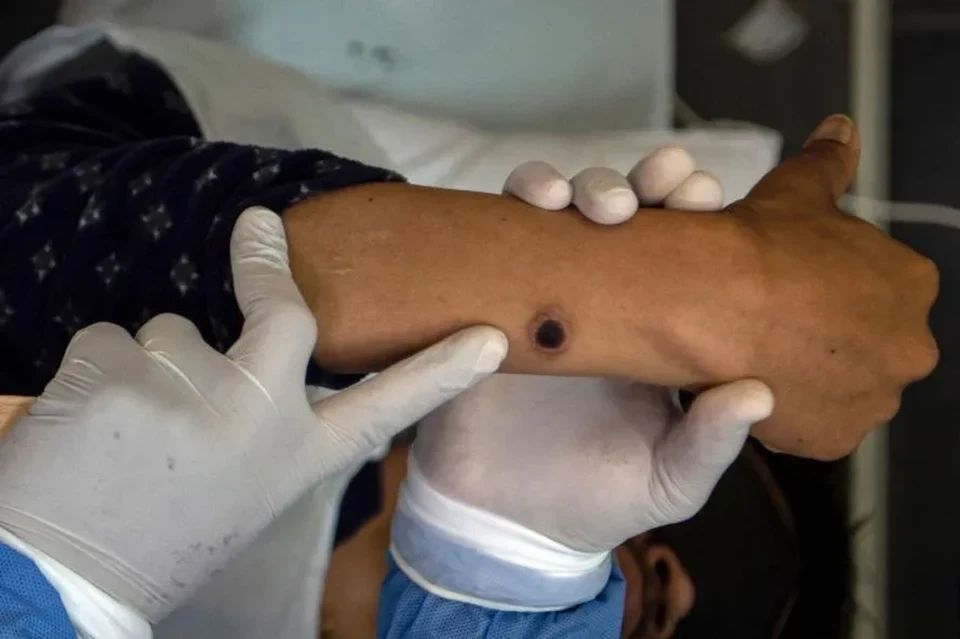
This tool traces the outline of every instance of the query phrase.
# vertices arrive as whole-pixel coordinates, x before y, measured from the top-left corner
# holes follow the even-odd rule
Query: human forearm
[[[748,289],[752,278],[743,266],[737,229],[725,217],[650,210],[615,228],[598,226],[577,215],[543,211],[506,197],[395,184],[378,184],[347,189],[306,200],[284,213],[294,275],[321,328],[315,357],[322,366],[341,371],[373,371],[467,325],[490,324],[503,329],[511,342],[505,370],[513,372],[616,376],[646,379],[665,384],[694,384],[719,377],[711,350],[683,344],[690,329],[686,315],[693,302]],[[546,317],[556,317],[565,329],[565,344],[554,351],[537,347],[533,337],[537,324]]]

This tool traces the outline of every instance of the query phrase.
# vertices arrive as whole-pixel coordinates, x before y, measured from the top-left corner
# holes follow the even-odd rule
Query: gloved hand
[[[752,424],[769,416],[774,406],[771,391],[759,381],[743,380],[701,393],[686,413],[679,406],[675,390],[618,380],[496,375],[424,418],[417,432],[393,530],[393,550],[399,566],[418,583],[450,597],[507,609],[516,606],[547,609],[572,605],[596,595],[609,574],[608,553],[627,538],[692,516],[705,502],[720,477],[740,452]],[[723,195],[714,177],[695,171],[692,158],[680,148],[658,150],[626,176],[604,168],[587,169],[569,182],[544,162],[520,166],[507,180],[505,191],[543,208],[560,208],[572,202],[588,217],[603,224],[625,221],[640,202],[703,210],[718,209]],[[453,564],[438,555],[458,556],[458,548],[469,548],[468,557]]]
[[[232,237],[231,250],[236,296],[246,321],[241,336],[225,357],[206,345],[195,326],[179,316],[163,315],[149,321],[134,338],[115,325],[97,324],[78,333],[69,346],[57,375],[29,412],[0,443],[0,526],[32,550],[58,562],[151,621],[158,621],[236,555],[293,502],[327,478],[359,462],[403,428],[495,370],[507,351],[506,337],[488,326],[466,329],[358,385],[311,405],[305,396],[304,374],[316,337],[316,325],[290,275],[284,231],[278,216],[264,209],[251,209],[241,215]]]

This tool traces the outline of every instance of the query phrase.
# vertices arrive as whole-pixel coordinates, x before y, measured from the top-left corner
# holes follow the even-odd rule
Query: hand
[[[742,299],[731,298],[729,288],[706,292],[700,304],[688,308],[680,337],[712,373],[698,388],[749,376],[765,381],[774,391],[777,406],[772,418],[754,427],[753,434],[769,449],[828,461],[851,453],[874,427],[889,420],[897,412],[903,387],[927,375],[935,365],[938,352],[926,319],[937,292],[937,270],[931,262],[862,221],[839,212],[835,203],[854,177],[859,157],[859,135],[845,116],[833,116],[822,123],[803,150],[769,173],[745,199],[727,208],[727,216],[745,235],[744,267],[729,259],[742,274],[748,268],[759,277]],[[694,179],[692,159],[679,149],[666,149],[654,154],[630,173],[630,182],[645,204],[655,203],[659,195],[668,208],[706,211],[717,209],[722,198],[712,195],[709,176]],[[606,195],[606,208],[585,188],[577,204],[587,217],[604,224],[629,219],[627,184],[607,169],[590,169],[583,174],[601,175],[615,195]],[[541,192],[550,181],[542,168],[508,178],[508,188],[532,204],[543,206],[545,194],[523,184],[539,181]]]
[[[634,535],[691,517],[702,507],[720,477],[740,452],[751,425],[771,414],[771,392],[759,381],[739,381],[702,393],[686,415],[671,397],[671,389],[626,381],[497,374],[432,413],[421,423],[414,447],[411,482],[424,481],[449,498],[504,517],[578,551],[608,551]],[[718,182],[710,175],[694,171],[693,159],[681,149],[669,148],[658,151],[638,164],[627,178],[608,168],[590,168],[568,182],[546,163],[531,163],[517,168],[508,179],[505,190],[534,205],[560,210],[573,201],[584,214],[601,224],[622,221],[636,210],[638,199],[653,204],[681,199],[691,209],[706,210],[718,207],[723,197]]]
[[[709,339],[694,338],[710,355],[726,358],[730,366],[719,365],[717,381],[749,375],[765,381],[773,390],[778,405],[772,417],[755,427],[752,433],[771,449],[827,461],[851,453],[871,429],[895,416],[904,387],[932,372],[939,354],[928,324],[928,315],[938,290],[938,274],[934,264],[865,222],[840,212],[834,204],[853,179],[859,159],[859,136],[853,124],[844,116],[831,116],[812,135],[804,149],[766,175],[745,199],[729,207],[729,213],[746,235],[752,256],[750,264],[759,272],[763,299],[754,309],[740,305],[736,316],[704,313],[688,326],[701,337],[710,326]],[[731,352],[730,344],[741,347],[739,353]]]
[[[34,549],[44,552],[151,621],[159,620],[235,556],[290,504],[328,477],[358,463],[403,428],[496,369],[506,352],[506,340],[498,330],[482,327],[466,329],[354,387],[312,405],[306,400],[303,376],[316,336],[316,325],[290,276],[285,236],[278,216],[264,209],[246,211],[235,226],[231,248],[236,295],[246,320],[240,339],[224,357],[207,346],[194,326],[177,315],[156,316],[133,338],[115,325],[98,324],[81,331],[69,345],[59,372],[29,412],[0,444],[0,526]]]

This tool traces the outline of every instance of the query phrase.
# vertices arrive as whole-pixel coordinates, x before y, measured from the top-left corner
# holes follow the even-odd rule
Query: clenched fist
[[[719,307],[718,300],[706,301],[700,324],[689,323],[689,329],[699,334],[690,338],[719,359],[732,358],[717,382],[751,376],[765,381],[773,390],[777,405],[772,417],[756,426],[753,432],[767,447],[788,453],[827,460],[850,454],[872,428],[889,420],[897,411],[904,386],[928,375],[937,363],[938,350],[928,324],[928,315],[938,291],[938,272],[933,263],[869,224],[839,211],[835,202],[851,183],[858,165],[860,142],[855,126],[844,116],[833,116],[824,121],[811,136],[804,149],[767,174],[745,198],[728,208],[728,214],[743,233],[750,264],[756,272],[755,288],[731,304],[731,312],[718,315],[705,312]],[[734,354],[728,344],[740,345]]]

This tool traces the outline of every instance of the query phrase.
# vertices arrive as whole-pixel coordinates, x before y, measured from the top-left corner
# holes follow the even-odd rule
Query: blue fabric
[[[202,140],[196,122],[172,82],[158,66],[141,57],[128,54],[120,70],[53,89],[0,108],[0,394],[38,395],[56,372],[67,344],[77,330],[96,321],[111,321],[134,333],[149,318],[163,312],[179,313],[195,323],[208,343],[223,351],[239,336],[242,319],[233,294],[229,260],[229,240],[235,219],[248,206],[258,204],[280,211],[308,196],[364,183],[398,180],[398,175],[316,150],[289,151]],[[358,379],[313,370],[308,382],[338,389]]]
[[[502,606],[546,609],[565,608],[594,599],[608,583],[612,560],[610,556],[594,569],[575,578],[550,576],[538,571],[502,561],[456,541],[428,523],[408,514],[402,506],[394,514],[392,523],[391,546],[394,555],[400,559],[406,568],[426,582],[446,591]]]
[[[573,638],[620,639],[626,586],[622,574],[614,563],[606,586],[595,599],[566,610],[546,613],[524,613],[500,611],[449,600],[430,594],[412,582],[399,568],[391,555],[388,561],[388,573],[382,589],[379,609],[377,639],[568,639]]]
[[[75,639],[76,635],[59,595],[31,560],[0,543],[0,639]]]

